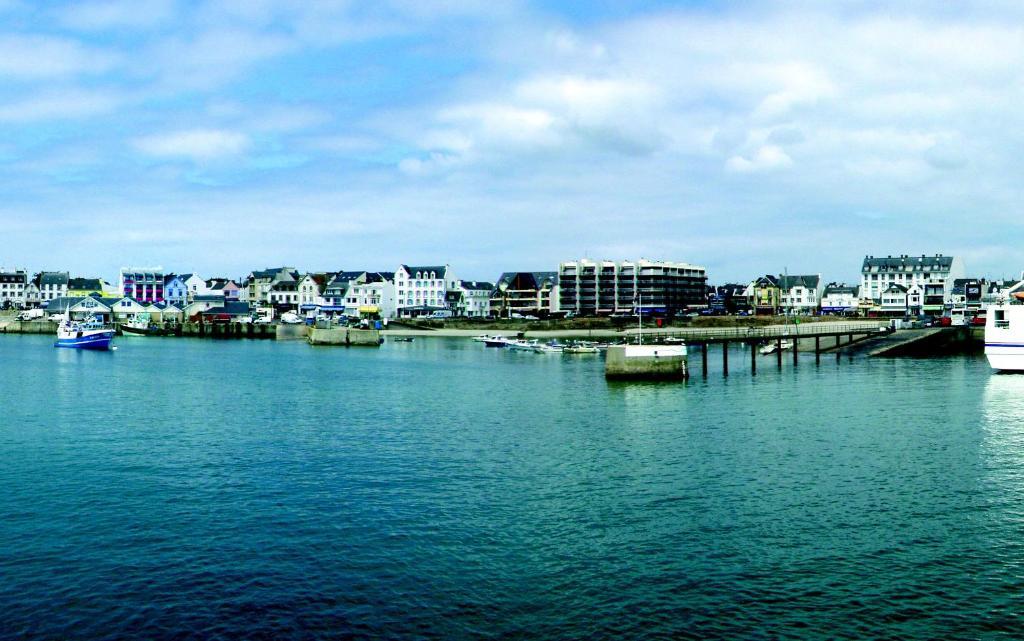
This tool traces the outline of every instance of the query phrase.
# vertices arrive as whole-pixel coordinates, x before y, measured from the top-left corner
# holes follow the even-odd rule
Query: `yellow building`
[[[112,297],[117,296],[117,292],[112,288],[110,284],[101,279],[91,278],[72,278],[68,280],[68,290],[67,295],[69,298],[84,297],[96,294],[105,297]]]

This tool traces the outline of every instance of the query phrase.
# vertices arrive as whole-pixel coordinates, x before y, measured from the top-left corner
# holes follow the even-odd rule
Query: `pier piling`
[[[706,342],[701,344],[702,360],[702,374],[705,379],[708,375],[708,345]]]
[[[782,341],[781,337],[776,340],[776,352],[777,368],[780,369],[782,368],[783,360]]]
[[[795,337],[793,341],[793,365],[794,367],[798,365],[798,357],[799,337]]]
[[[751,354],[751,372],[752,376],[756,376],[756,372],[757,366],[756,359],[758,352],[757,347],[757,343],[752,341],[749,345]]]
[[[723,357],[723,376],[728,377],[728,341],[723,341],[722,345]]]

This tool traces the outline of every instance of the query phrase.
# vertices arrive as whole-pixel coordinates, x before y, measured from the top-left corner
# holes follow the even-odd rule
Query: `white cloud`
[[[750,157],[734,156],[727,161],[726,165],[729,170],[742,173],[766,171],[787,168],[792,165],[792,159],[780,147],[772,145],[766,145],[759,148]]]
[[[232,131],[205,129],[194,129],[144,137],[134,141],[135,147],[145,154],[158,157],[171,157],[186,158],[195,161],[206,161],[229,156],[235,156],[245,152],[251,147],[251,140],[244,134]]]
[[[119,63],[119,56],[108,52],[87,47],[73,40],[48,36],[32,35],[9,35],[0,35],[0,76],[5,76],[24,79],[38,79],[79,74],[94,74],[108,71]]]
[[[133,29],[153,27],[167,22],[175,15],[175,0],[107,0],[101,1],[73,3],[57,11],[57,21],[66,27],[86,31],[93,31],[128,28]]]
[[[0,103],[0,122],[21,123],[87,118],[110,113],[114,111],[125,102],[116,91],[98,91],[69,88],[63,91],[53,90],[7,102]]]

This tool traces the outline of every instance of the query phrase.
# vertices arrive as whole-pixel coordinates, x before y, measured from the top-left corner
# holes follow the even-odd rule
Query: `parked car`
[[[972,326],[985,326],[986,322],[986,316],[983,314],[978,314],[971,319],[970,324]]]

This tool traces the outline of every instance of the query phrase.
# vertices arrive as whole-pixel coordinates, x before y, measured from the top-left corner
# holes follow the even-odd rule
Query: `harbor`
[[[685,385],[603,381],[603,358],[498,350],[459,336],[384,343],[379,349],[312,349],[300,341],[117,339],[124,348],[113,354],[52,350],[50,335],[12,334],[0,337],[0,393],[9,399],[0,431],[5,491],[0,497],[4,612],[0,632],[32,629],[37,636],[99,638],[156,636],[185,624],[213,629],[226,620],[264,631],[308,624],[307,618],[391,637],[453,637],[481,625],[496,636],[597,626],[618,636],[707,634],[736,638],[757,636],[767,618],[794,626],[815,626],[825,617],[838,638],[876,629],[858,621],[902,619],[901,633],[935,629],[940,612],[957,611],[956,627],[966,636],[1015,622],[991,618],[991,611],[1013,607],[1013,590],[981,589],[1014,584],[1011,567],[988,562],[988,554],[1014,561],[1016,522],[1012,421],[1020,414],[1021,377],[994,375],[981,357],[815,359],[801,344],[799,367],[764,356],[756,377],[744,376],[749,360],[733,358],[726,378],[714,343],[707,378],[694,374]],[[274,624],[250,618],[244,587],[258,578],[267,607],[284,607]],[[420,604],[416,613],[365,608],[364,599],[386,601],[398,592]],[[621,594],[627,617],[597,607],[598,594]],[[294,605],[311,593],[332,595],[332,605]],[[164,389],[139,411],[138,389]],[[452,610],[452,602],[487,605],[486,619],[465,606]],[[545,596],[566,588],[580,593],[565,601]],[[202,578],[210,565],[220,568],[215,582]],[[919,593],[915,607],[896,597]]]

